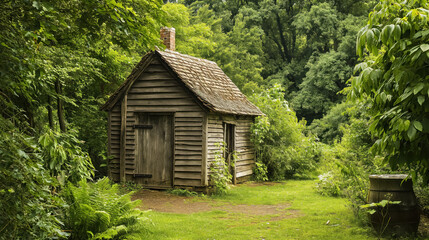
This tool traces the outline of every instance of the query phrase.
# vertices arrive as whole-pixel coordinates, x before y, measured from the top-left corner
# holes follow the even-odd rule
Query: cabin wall
[[[109,177],[115,181],[119,181],[120,165],[120,134],[121,114],[121,110],[119,102],[111,109],[108,115],[108,155],[112,158],[109,160],[108,169]]]
[[[213,114],[209,114],[208,119],[208,143],[207,147],[208,149],[207,166],[209,174],[210,164],[215,160],[215,152],[219,150],[215,143],[220,143],[224,141],[224,123],[235,124],[235,149],[237,153],[236,168],[236,177],[240,182],[240,178],[242,178],[253,174],[253,168],[255,164],[255,150],[253,145],[250,140],[250,128],[253,121],[253,117],[241,116],[223,115]]]
[[[203,186],[205,183],[205,173],[202,167],[205,165],[203,155],[203,136],[203,121],[206,114],[202,107],[196,103],[195,99],[178,80],[173,77],[159,61],[155,58],[152,62],[141,76],[134,82],[129,91],[127,97],[126,134],[126,162],[125,175],[127,180],[134,180],[133,176],[136,166],[136,142],[137,130],[132,127],[134,124],[138,124],[137,112],[155,112],[174,113],[173,126],[174,124],[174,148],[173,181],[173,186]],[[112,168],[117,166],[112,164]]]

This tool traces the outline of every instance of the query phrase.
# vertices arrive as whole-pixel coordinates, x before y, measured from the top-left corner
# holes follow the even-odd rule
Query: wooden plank
[[[134,94],[137,93],[159,93],[157,94],[166,93],[182,93],[183,91],[184,90],[177,86],[167,86],[163,87],[149,87],[145,88],[141,87],[137,88],[131,88],[129,92]]]
[[[178,178],[176,179],[175,177],[174,182],[175,180],[175,185],[178,186],[200,186],[201,181],[198,179],[195,180],[191,179],[182,179]]]
[[[193,172],[175,172],[174,176],[175,178],[186,179],[196,179],[200,180],[201,178],[201,176],[200,172],[195,173]]]
[[[176,115],[176,117],[204,117],[205,113],[203,112],[177,112]]]
[[[202,117],[176,117],[175,121],[178,122],[201,122],[203,121]]]
[[[161,65],[159,64],[152,64],[150,65],[149,65],[147,69],[146,68],[145,73],[147,72],[149,73],[164,72],[167,70]]]
[[[254,164],[255,162],[255,160],[239,160],[241,161],[236,161],[236,165],[239,166],[251,164]]]
[[[137,79],[142,81],[147,80],[153,80],[168,79],[172,79],[172,76],[167,72],[154,73],[146,72],[146,73],[139,75],[141,76]]]
[[[202,141],[202,136],[176,136],[176,140],[181,141]]]
[[[196,104],[190,99],[178,98],[176,99],[158,99],[154,100],[136,99],[129,99],[128,101],[128,105],[133,106],[193,106]]]
[[[192,106],[188,105],[190,106],[136,106],[132,105],[134,106],[129,106],[129,111],[140,112],[173,112],[182,111],[180,112],[187,111],[197,111],[202,109],[200,107],[196,105]]]
[[[201,130],[199,131],[176,131],[176,134],[174,135],[179,136],[202,136],[202,132]]]
[[[200,173],[202,169],[201,170],[201,166],[176,166],[175,168],[175,172],[196,172]]]
[[[175,163],[176,168],[178,166],[201,166],[201,161],[197,160],[179,160],[175,161]]]
[[[201,162],[202,157],[201,155],[175,155],[175,159],[178,160],[200,160]]]
[[[208,186],[207,166],[207,162],[208,142],[208,117],[206,113],[203,118],[203,126],[202,137],[203,141],[202,156],[201,175],[201,185],[206,186]]]
[[[111,149],[112,147],[111,130],[112,130],[110,124],[112,116],[111,112],[109,112],[108,115],[108,130],[107,128],[108,134],[107,132],[108,138],[108,147],[107,154],[110,158],[112,153]],[[113,180],[112,179],[112,174],[110,170],[110,162],[107,166],[107,171],[109,179]]]
[[[196,126],[178,126],[174,128],[176,129],[174,130],[179,131],[200,131],[200,132],[202,131],[202,127],[200,126],[194,127]]]
[[[143,100],[158,99],[190,99],[190,97],[183,93],[165,93],[161,94],[155,93],[132,93],[134,94],[129,94],[129,99],[139,99]]]
[[[198,141],[180,141],[176,139],[175,144],[178,145],[193,146],[202,146],[202,142],[197,140]]]
[[[121,182],[125,182],[125,156],[126,136],[126,123],[127,115],[126,117],[127,107],[127,95],[125,95],[122,100],[121,107],[121,117],[122,115],[121,124],[121,128],[120,147],[120,180]]]
[[[253,170],[246,170],[248,171],[238,172],[236,175],[237,178],[245,176],[251,175],[253,174]]]
[[[179,87],[179,84],[174,80],[170,78],[164,78],[160,80],[139,80],[135,82],[130,90],[134,88],[139,88],[158,87],[168,87],[175,86]]]
[[[201,148],[199,151],[195,151],[181,150],[177,150],[176,148],[175,155],[178,156],[202,156]]]
[[[175,148],[177,152],[178,150],[193,151],[197,151],[201,152],[202,151],[202,147],[201,145],[197,146],[191,145],[180,145],[176,144]]]
[[[202,122],[186,122],[176,121],[175,124],[176,127],[200,127],[202,126]]]

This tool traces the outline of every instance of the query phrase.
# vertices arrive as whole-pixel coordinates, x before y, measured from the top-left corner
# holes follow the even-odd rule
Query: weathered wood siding
[[[253,174],[253,168],[255,164],[255,150],[253,145],[250,139],[250,133],[251,133],[250,129],[253,119],[249,117],[250,118],[245,118],[236,120],[236,150],[238,154],[238,159],[236,163],[236,178],[241,178]]]
[[[248,176],[253,173],[253,169],[255,162],[255,153],[254,147],[250,140],[250,128],[253,121],[252,117],[248,117],[240,116],[236,117],[229,115],[224,115],[210,114],[208,117],[208,146],[207,144],[208,152],[208,159],[207,168],[209,169],[211,164],[215,157],[215,152],[219,149],[215,144],[224,141],[224,122],[230,123],[235,125],[235,150],[236,150],[238,159],[236,161],[236,178]]]
[[[178,80],[174,78],[158,60],[153,60],[152,62],[142,75],[137,79],[131,87],[128,93],[127,103],[126,168],[126,173],[128,179],[135,173],[136,157],[136,136],[137,130],[133,129],[132,125],[137,124],[137,116],[136,112],[157,112],[174,113],[174,149],[173,184],[177,186],[199,186],[203,185],[202,162],[204,160],[202,152],[203,146],[203,121],[205,113],[203,109],[197,103],[195,99]]]
[[[119,181],[120,165],[120,135],[121,113],[121,108],[118,102],[112,109],[109,113],[109,118],[108,125],[109,123],[108,140],[109,151],[108,153],[111,158],[109,161],[109,175],[113,181]]]

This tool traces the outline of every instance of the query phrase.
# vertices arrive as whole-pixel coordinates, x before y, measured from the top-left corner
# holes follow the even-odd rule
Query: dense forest
[[[365,202],[368,173],[411,173],[419,188],[424,203],[428,206],[429,150],[429,100],[429,49],[428,2],[422,1],[328,0],[242,0],[172,1],[144,0],[5,0],[0,6],[0,135],[0,235],[18,239],[59,237],[77,239],[91,231],[92,237],[101,239],[142,230],[131,224],[126,231],[122,222],[144,223],[144,218],[129,205],[130,196],[114,198],[104,197],[120,191],[105,180],[94,184],[90,182],[106,175],[107,153],[107,114],[99,108],[120,85],[145,53],[158,47],[164,49],[158,33],[161,27],[167,26],[176,28],[176,48],[178,52],[214,61],[265,115],[258,118],[253,126],[253,141],[257,149],[256,180],[282,180],[290,178],[313,178],[319,175],[318,189],[322,194],[348,197],[358,216],[359,206]],[[107,224],[104,210],[96,209],[97,204],[111,210]],[[61,229],[81,229],[83,225],[88,228],[81,233],[65,231]],[[86,210],[76,208],[76,201],[85,202]],[[92,226],[96,218],[102,223]],[[94,213],[85,217],[84,211]],[[115,210],[121,204],[126,207]]]

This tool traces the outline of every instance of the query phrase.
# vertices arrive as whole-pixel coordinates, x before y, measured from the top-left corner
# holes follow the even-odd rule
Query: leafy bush
[[[232,177],[230,173],[224,157],[223,158],[223,154],[225,150],[225,143],[216,143],[217,150],[214,153],[215,158],[210,165],[210,181],[212,185],[214,190],[213,193],[219,195],[221,195],[226,194],[229,188],[228,184],[231,183]],[[233,162],[235,163],[235,157]]]
[[[198,196],[198,193],[193,191],[190,191],[186,189],[171,189],[173,190],[169,190],[168,192],[175,195],[182,196],[192,197],[193,196]]]
[[[305,128],[305,122],[299,122],[294,112],[289,108],[288,104],[284,99],[283,87],[275,83],[274,87],[260,93],[254,94],[250,99],[267,115],[258,117],[252,127],[252,140],[255,146],[257,154],[257,161],[265,165],[268,171],[268,178],[271,180],[279,180],[294,177],[305,177],[310,172],[314,170],[320,152],[319,145],[311,138],[304,136],[303,131]]]
[[[57,185],[56,179],[51,177],[49,171],[43,167],[43,160],[41,156],[41,150],[35,139],[29,136],[15,127],[14,123],[0,115],[0,221],[0,239],[44,239],[67,236],[67,234],[61,231],[61,223],[58,218],[57,213],[58,209],[62,202],[55,194],[52,190],[52,187]]]
[[[138,201],[131,201],[131,193],[121,195],[119,185],[110,183],[108,178],[104,178],[94,183],[88,183],[85,179],[79,182],[78,186],[68,185],[64,192],[64,197],[69,205],[64,215],[65,229],[72,234],[69,239],[141,239],[141,234],[145,232],[149,220],[144,216],[143,212],[135,208],[141,203]]]
[[[73,130],[68,133],[60,133],[49,129],[41,135],[38,141],[42,150],[42,154],[45,164],[45,168],[50,170],[52,176],[56,177],[63,186],[67,180],[76,183],[82,179],[90,179],[93,174],[93,167],[91,160],[86,152],[82,151],[80,147],[81,143],[75,136]]]
[[[369,180],[368,176],[371,174],[389,173],[390,171],[380,156],[373,156],[369,151],[373,141],[368,131],[368,118],[361,112],[361,108],[358,106],[348,110],[354,112],[349,122],[340,127],[343,136],[340,142],[335,142],[332,147],[326,146],[323,151],[320,171],[324,174],[319,175],[319,180],[316,186],[318,192],[324,195],[348,197],[351,208],[360,220],[364,220],[364,214],[359,206],[366,204],[366,200],[368,193]]]
[[[349,120],[349,115],[346,109],[352,107],[350,103],[343,102],[332,107],[323,118],[314,120],[310,126],[309,125],[309,130],[319,138],[321,142],[328,144],[332,144],[336,141],[339,141],[341,138],[343,133],[339,126],[348,122]]]
[[[256,162],[253,171],[253,178],[257,181],[268,181],[268,172],[267,168],[265,164],[260,162]]]

